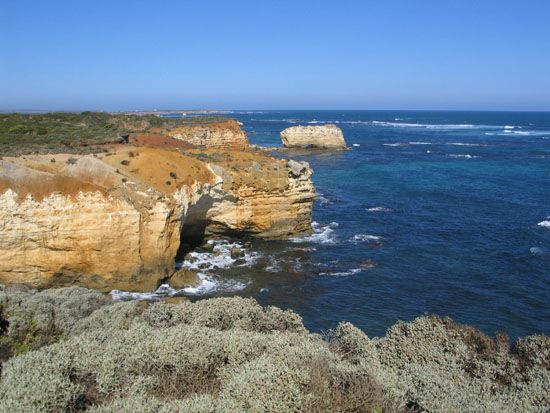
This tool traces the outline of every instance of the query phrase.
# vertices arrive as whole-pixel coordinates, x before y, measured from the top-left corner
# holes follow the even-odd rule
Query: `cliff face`
[[[190,124],[177,127],[166,132],[168,136],[191,144],[198,147],[207,148],[232,149],[235,150],[245,149],[249,144],[248,140],[245,134],[242,130],[237,122],[233,120],[228,120],[223,122],[210,123],[206,124]]]
[[[221,234],[230,232],[251,234],[267,238],[281,238],[310,231],[311,225],[311,213],[315,192],[311,179],[312,171],[307,163],[288,162],[264,156],[233,153],[231,161],[221,161],[211,166],[213,171],[217,174],[222,185],[217,191],[215,200],[207,215],[208,225],[206,229],[207,234]]]
[[[102,160],[90,156],[76,157],[56,154],[54,163],[42,156],[2,161],[2,176],[0,192],[0,280],[5,283],[18,282],[42,287],[75,283],[99,289],[124,288],[138,290],[154,288],[159,280],[167,276],[172,270],[174,257],[179,245],[179,221],[189,204],[195,201],[202,188],[213,176],[203,164],[202,173],[195,174],[204,181],[176,187],[168,191],[152,180],[148,173],[135,168],[131,171],[124,171],[124,164],[119,169]],[[157,178],[163,169],[170,169],[184,177],[185,169],[173,164],[175,152],[164,155],[162,150],[140,149],[135,152],[142,162],[155,164]],[[196,168],[201,167],[201,162],[180,158]],[[166,170],[163,185],[171,179]],[[126,153],[112,156],[111,162],[118,156],[128,157]]]
[[[329,125],[313,126],[296,126],[285,129],[281,133],[281,138],[284,146],[292,148],[308,148],[333,149],[346,149],[346,144],[343,133],[337,126],[330,124]]]
[[[29,156],[25,158],[9,158],[0,162],[0,283],[24,283],[39,287],[77,284],[103,290],[119,289],[141,291],[154,289],[159,282],[173,273],[176,253],[181,244],[196,236],[244,233],[266,238],[276,238],[309,231],[314,190],[311,180],[311,171],[307,165],[278,160],[262,155],[244,152],[230,152],[220,159],[198,160],[195,152],[185,155],[173,150],[125,146],[123,150],[97,157],[62,155],[48,156]]]

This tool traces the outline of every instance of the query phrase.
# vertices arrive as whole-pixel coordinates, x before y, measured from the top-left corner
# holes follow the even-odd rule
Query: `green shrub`
[[[8,129],[8,133],[15,134],[21,134],[32,133],[34,129],[33,128],[32,126],[31,126],[19,124],[13,126]]]

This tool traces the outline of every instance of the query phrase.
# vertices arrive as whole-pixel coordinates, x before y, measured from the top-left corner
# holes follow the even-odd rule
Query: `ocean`
[[[196,298],[232,295],[251,296],[263,304],[294,310],[303,317],[306,326],[317,333],[334,327],[341,321],[350,321],[371,336],[380,336],[398,320],[408,321],[425,314],[448,316],[461,323],[470,324],[489,334],[505,332],[512,338],[538,333],[550,333],[550,113],[407,111],[234,111],[226,115],[241,121],[251,143],[275,148],[282,146],[279,133],[289,126],[334,123],[343,130],[349,149],[341,152],[281,153],[281,157],[307,161],[314,170],[313,178],[318,194],[313,213],[314,234],[285,241],[228,241],[215,243],[219,254],[195,253],[198,263],[179,263],[185,267],[205,267],[202,286],[181,292]],[[246,250],[245,262],[237,265],[229,256],[229,250],[235,243]]]

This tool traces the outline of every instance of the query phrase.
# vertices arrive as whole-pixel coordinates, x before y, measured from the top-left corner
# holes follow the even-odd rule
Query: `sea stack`
[[[312,126],[296,126],[285,129],[281,133],[281,138],[284,146],[290,148],[306,148],[329,149],[346,149],[346,144],[342,130],[333,124],[326,124],[328,125]]]

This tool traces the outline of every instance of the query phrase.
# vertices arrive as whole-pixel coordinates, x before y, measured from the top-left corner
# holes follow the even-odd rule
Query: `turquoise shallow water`
[[[308,161],[314,169],[314,182],[319,193],[314,209],[315,233],[312,237],[284,242],[254,242],[247,249],[249,265],[214,270],[218,286],[205,296],[235,294],[255,297],[262,303],[293,309],[301,315],[309,328],[319,332],[333,327],[341,320],[351,321],[370,335],[382,335],[397,319],[408,320],[428,312],[449,316],[460,322],[471,324],[491,334],[503,331],[514,337],[550,331],[550,113],[333,111],[306,112],[270,111],[266,112],[234,112],[227,115],[242,121],[252,143],[280,147],[279,131],[296,124],[337,123],[343,130],[350,149],[339,153],[318,153],[292,157]]]

